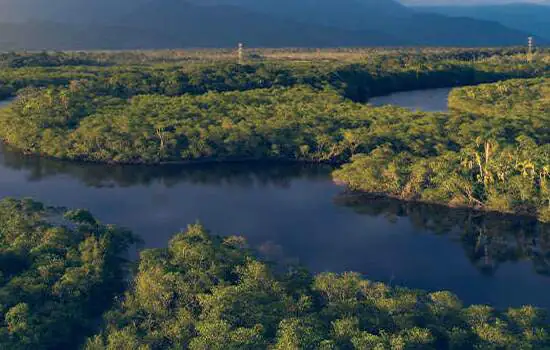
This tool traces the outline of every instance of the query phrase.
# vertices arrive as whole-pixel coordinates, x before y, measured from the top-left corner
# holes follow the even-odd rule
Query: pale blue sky
[[[541,4],[550,5],[550,0],[397,0],[402,3],[408,5],[464,5],[487,4],[491,4],[514,3],[534,3]]]

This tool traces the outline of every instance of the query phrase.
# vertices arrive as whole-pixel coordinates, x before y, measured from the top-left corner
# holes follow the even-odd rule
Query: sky
[[[462,5],[492,4],[515,3],[534,3],[539,4],[550,5],[550,0],[398,0],[402,3],[406,5]]]

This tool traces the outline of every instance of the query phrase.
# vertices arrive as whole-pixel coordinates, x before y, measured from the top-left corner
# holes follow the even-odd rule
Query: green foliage
[[[359,154],[353,157],[351,162],[334,173],[335,179],[354,190],[389,195],[403,199],[441,203],[456,206],[468,206],[486,210],[536,216],[542,221],[550,221],[550,106],[548,98],[550,91],[549,78],[521,81],[513,81],[454,90],[451,99],[451,107],[462,112],[453,112],[445,126],[449,133],[454,129],[459,132],[448,136],[457,149],[436,147],[440,152],[436,155],[424,155],[409,151],[401,152],[395,150],[395,145],[382,145],[367,154]]]
[[[381,142],[391,142],[398,147],[421,153],[432,152],[437,141],[443,137],[441,127],[424,126],[443,123],[445,118],[422,114],[411,120],[412,113],[394,108],[377,109],[345,100],[332,90],[318,91],[305,87],[285,89],[261,89],[242,92],[211,93],[195,96],[168,97],[155,95],[142,95],[126,100],[98,97],[90,101],[85,86],[76,86],[71,89],[26,90],[8,109],[0,112],[4,138],[8,143],[29,152],[44,154],[60,158],[107,162],[138,163],[154,163],[170,161],[255,159],[272,159],[312,161],[340,161],[361,150],[369,150]],[[411,145],[410,138],[423,131],[434,133]],[[413,129],[411,124],[418,125],[420,130],[405,133],[405,129]],[[393,133],[396,124],[403,132]]]
[[[18,53],[13,52],[7,53],[0,54],[0,67],[5,68],[41,67],[54,67],[71,66],[100,65],[99,61],[91,58],[85,53],[65,53],[61,52],[51,53],[46,52],[36,53]]]
[[[262,348],[285,349],[403,349],[542,348],[550,346],[550,325],[543,310],[527,307],[500,312],[486,306],[472,306],[465,309],[457,297],[448,292],[429,293],[393,287],[368,281],[357,274],[349,273],[340,275],[329,273],[304,278],[303,271],[275,272],[244,249],[241,240],[211,236],[202,226],[195,225],[174,238],[167,249],[144,251],[133,286],[116,307],[105,316],[105,329],[97,336],[89,339],[86,349],[181,349],[255,349]],[[312,300],[308,307],[300,306],[302,299]]]
[[[112,297],[123,288],[124,262],[120,257],[135,239],[129,232],[113,227],[100,225],[93,220],[66,221],[62,224],[52,224],[58,220],[59,213],[30,200],[5,199],[0,202],[0,349],[49,349],[74,348],[83,342],[84,338],[96,329],[97,319],[111,304]]]
[[[539,62],[528,64],[518,59],[513,51],[479,50],[474,52],[485,58],[477,62],[470,61],[473,53],[466,50],[433,50],[421,54],[409,51],[376,50],[357,54],[348,60],[327,62],[315,60],[297,61],[276,59],[278,53],[272,53],[273,59],[241,66],[222,58],[212,63],[192,62],[192,56],[155,54],[171,64],[147,64],[155,55],[86,53],[62,54],[5,54],[0,59],[8,67],[0,72],[0,98],[18,93],[18,97],[11,107],[0,111],[0,138],[26,152],[67,159],[119,163],[151,163],[200,160],[271,159],[342,162],[359,152],[367,153],[385,143],[392,144],[393,150],[409,151],[417,155],[431,155],[469,142],[476,137],[494,131],[503,137],[514,138],[523,133],[533,138],[548,129],[543,122],[534,118],[523,121],[512,118],[500,118],[497,126],[491,118],[476,118],[459,114],[447,116],[388,108],[378,109],[349,101],[366,102],[369,97],[396,91],[487,82],[518,77],[529,77],[546,74],[549,66]],[[450,131],[454,134],[458,128],[458,136],[449,138]]]

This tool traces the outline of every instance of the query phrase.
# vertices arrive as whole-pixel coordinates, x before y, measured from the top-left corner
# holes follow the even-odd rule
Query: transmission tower
[[[532,36],[528,37],[528,61],[531,62],[533,58],[533,57],[534,40]]]

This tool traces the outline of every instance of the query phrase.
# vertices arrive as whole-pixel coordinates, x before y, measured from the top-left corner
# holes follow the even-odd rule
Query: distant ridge
[[[241,40],[248,46],[270,47],[397,46],[431,45],[444,46],[495,46],[523,44],[528,34],[490,21],[461,18],[451,18],[436,14],[419,13],[391,0],[167,0],[0,0],[0,50],[46,49],[147,49],[185,47],[233,47]]]
[[[423,12],[427,11],[440,14],[457,17],[457,16],[485,20],[493,20],[511,28],[523,31],[529,34],[536,35],[550,41],[550,5],[541,5],[529,3],[514,3],[510,4],[482,6],[444,6],[428,7],[424,6],[414,8],[418,11]]]

